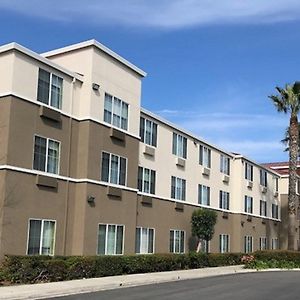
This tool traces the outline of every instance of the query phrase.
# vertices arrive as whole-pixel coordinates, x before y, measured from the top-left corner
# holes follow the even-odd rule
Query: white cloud
[[[57,3],[52,0],[28,0],[24,1],[18,0],[0,0],[0,7],[18,12],[24,14],[57,20],[85,23],[89,22],[96,24],[109,25],[122,24],[132,26],[140,26],[164,28],[178,28],[201,25],[220,23],[249,23],[278,22],[296,20],[300,18],[300,2],[297,0],[278,0],[274,1],[266,0],[163,0],[88,0],[84,1],[80,0],[62,0]]]

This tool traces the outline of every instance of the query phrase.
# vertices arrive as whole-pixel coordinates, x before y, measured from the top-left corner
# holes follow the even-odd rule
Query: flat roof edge
[[[31,50],[15,42],[14,42],[0,46],[0,53],[8,52],[9,51],[16,50],[34,59],[52,67],[53,68],[58,70],[63,73],[67,74],[67,75],[76,79],[82,82],[83,82],[83,76],[82,76],[63,67],[57,64],[46,58]]]
[[[94,46],[123,64],[138,74],[143,77],[147,77],[147,73],[130,62],[118,54],[102,44],[94,39],[90,40],[60,48],[56,49],[46,52],[39,54],[44,57],[49,57],[73,51],[91,46]]]

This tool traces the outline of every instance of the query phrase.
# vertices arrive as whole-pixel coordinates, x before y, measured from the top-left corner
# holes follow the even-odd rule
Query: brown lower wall
[[[169,229],[185,230],[186,234],[185,247],[186,251],[195,250],[195,244],[191,234],[191,216],[195,206],[184,204],[183,211],[175,209],[175,202],[152,198],[152,207],[141,203],[142,197],[135,192],[122,190],[122,198],[107,196],[107,186],[88,183],[72,183],[58,179],[58,189],[54,189],[37,186],[36,181],[37,176],[14,171],[0,171],[0,188],[4,192],[0,194],[1,212],[0,219],[1,223],[0,230],[0,254],[2,258],[4,254],[17,254],[22,255],[26,254],[28,223],[29,218],[51,219],[56,220],[56,238],[55,255],[96,255],[98,227],[99,223],[110,224],[120,224],[125,225],[124,254],[131,254],[135,253],[135,230],[137,226],[155,228],[155,253],[169,253]],[[230,234],[230,252],[244,252],[244,235],[253,236],[253,250],[259,250],[259,237],[267,236],[269,240],[278,236],[280,226],[275,222],[267,219],[264,225],[261,218],[253,217],[250,222],[245,215],[229,213],[228,219],[223,218],[223,213],[218,211],[218,219],[215,228],[215,233],[210,245],[210,252],[219,252],[219,234]],[[94,197],[94,203],[90,204],[87,200],[90,195]]]

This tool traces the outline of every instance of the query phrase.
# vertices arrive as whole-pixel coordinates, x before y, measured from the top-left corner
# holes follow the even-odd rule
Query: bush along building
[[[141,107],[141,84],[146,73],[106,47],[96,41],[92,40],[42,54],[38,54],[15,43],[0,47],[0,245],[0,254],[35,255],[109,255],[157,253],[182,253],[195,250],[197,244],[191,234],[191,215],[194,210],[203,207],[215,210],[218,216],[213,239],[206,246],[210,252],[249,252],[261,249],[276,249],[280,247],[281,216],[279,183],[281,176],[277,171],[258,164],[243,156],[227,152],[201,139]]]

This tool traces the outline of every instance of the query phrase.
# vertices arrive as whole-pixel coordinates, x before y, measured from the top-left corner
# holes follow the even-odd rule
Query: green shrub
[[[290,251],[285,251],[279,250],[275,251],[274,250],[270,251],[258,251],[254,253],[254,260],[244,266],[247,268],[257,269],[276,268],[286,269],[299,268],[300,266],[300,252]]]
[[[216,266],[235,265],[240,264],[241,254],[216,254],[190,253],[188,254],[164,254],[142,255],[118,256],[71,256],[67,257],[59,256],[55,257],[43,256],[6,256],[2,264],[0,274],[0,281],[9,281],[13,283],[30,283],[47,282],[88,278],[129,274],[169,271]]]

